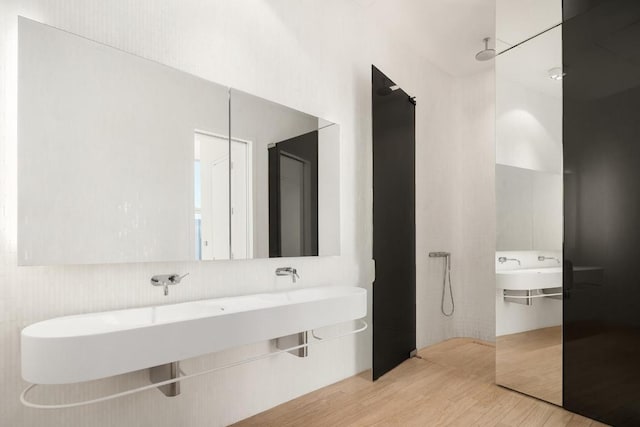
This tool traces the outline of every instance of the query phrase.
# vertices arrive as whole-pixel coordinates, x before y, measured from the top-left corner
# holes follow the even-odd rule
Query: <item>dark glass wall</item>
[[[564,378],[564,405],[567,409],[616,426],[640,426],[640,0],[564,0],[563,51],[564,72],[564,164],[565,238],[564,247],[565,273],[563,374]]]
[[[374,66],[372,66],[373,198],[373,258],[375,262],[375,281],[373,287],[373,380],[378,378],[410,357],[410,353],[416,348],[416,304],[415,203],[415,104],[412,98]]]

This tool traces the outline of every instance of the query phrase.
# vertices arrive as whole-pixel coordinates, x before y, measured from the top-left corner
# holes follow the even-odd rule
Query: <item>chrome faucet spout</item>
[[[296,269],[292,267],[281,267],[276,269],[275,274],[278,276],[290,276],[291,278],[293,283],[296,283],[297,279],[301,278],[298,274]]]
[[[498,260],[501,264],[511,261],[517,262],[519,266],[521,266],[521,262],[519,259],[515,258],[499,257]]]
[[[154,286],[163,286],[164,294],[166,297],[169,293],[169,285],[176,285],[180,283],[183,278],[190,274],[188,273],[181,275],[174,273],[175,274],[155,275],[150,279],[150,283]]]
[[[554,257],[538,256],[538,261],[542,262],[546,260],[554,260],[558,263],[556,264],[561,264],[560,258]]]

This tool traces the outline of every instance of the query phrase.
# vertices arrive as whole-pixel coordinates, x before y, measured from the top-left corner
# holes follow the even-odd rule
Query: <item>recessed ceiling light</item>
[[[559,81],[562,80],[566,73],[564,73],[562,67],[555,67],[548,70],[548,75],[551,79]]]

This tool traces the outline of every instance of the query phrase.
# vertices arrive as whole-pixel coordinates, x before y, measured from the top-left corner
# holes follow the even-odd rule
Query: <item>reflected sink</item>
[[[498,289],[519,290],[542,289],[562,287],[563,276],[561,267],[552,267],[550,268],[531,268],[497,271],[496,274],[496,286]]]
[[[93,380],[182,360],[247,344],[268,340],[364,317],[367,311],[366,289],[357,287],[330,286],[295,290],[285,292],[213,299],[159,306],[68,316],[43,321],[23,328],[21,336],[22,377],[33,384],[63,384]]]

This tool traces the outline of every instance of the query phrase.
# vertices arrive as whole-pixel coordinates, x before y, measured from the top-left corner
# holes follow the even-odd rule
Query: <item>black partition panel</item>
[[[567,409],[615,426],[640,426],[640,83],[640,0],[564,0],[563,57],[565,76],[563,83],[564,120],[564,235],[565,283],[563,345],[563,401]]]
[[[416,307],[415,226],[415,103],[407,94],[376,68],[372,67],[373,173],[373,255],[376,269],[373,290],[373,380],[378,378],[408,358],[416,346]]]

